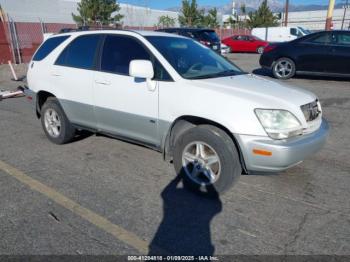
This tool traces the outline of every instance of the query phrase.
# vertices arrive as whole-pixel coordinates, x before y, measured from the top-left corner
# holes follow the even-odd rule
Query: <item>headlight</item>
[[[274,139],[284,139],[302,134],[303,130],[302,126],[298,119],[294,115],[288,111],[284,110],[262,109],[255,109],[255,113],[257,116],[260,122],[269,136]]]

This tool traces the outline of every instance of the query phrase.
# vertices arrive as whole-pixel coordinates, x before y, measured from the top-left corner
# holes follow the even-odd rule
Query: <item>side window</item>
[[[115,35],[107,35],[105,39],[101,60],[101,71],[125,75],[129,75],[129,65],[132,60],[137,59],[141,59],[148,60],[152,61],[155,73],[154,80],[172,81],[171,77],[161,64],[138,42],[134,39],[130,37],[121,36]]]
[[[143,46],[133,39],[129,37],[120,36],[116,35],[107,35],[105,39],[101,61],[101,70],[107,72],[116,73],[118,74],[129,75],[129,65],[131,61],[135,59],[139,59],[150,60],[150,56]]]
[[[335,42],[335,38],[334,34],[330,33],[331,32],[327,32],[325,33],[319,34],[315,36],[309,38],[302,42],[306,43],[319,44],[326,45],[331,44]]]
[[[340,45],[350,47],[350,33],[339,33],[338,35],[338,39],[337,44]]]
[[[35,54],[33,58],[33,61],[40,61],[44,59],[47,56],[57,47],[64,41],[70,37],[69,35],[67,36],[62,36],[54,37],[50,38],[44,42]]]
[[[100,35],[84,35],[77,38],[70,43],[60,55],[56,61],[56,65],[66,66],[71,67],[85,69],[93,69],[94,65],[96,51],[100,37]]]
[[[295,28],[291,28],[290,30],[290,34],[294,36],[298,36],[298,30]]]
[[[163,81],[173,81],[170,75],[169,74],[161,64],[158,60],[154,59],[153,63],[154,69],[154,79],[152,80]]]

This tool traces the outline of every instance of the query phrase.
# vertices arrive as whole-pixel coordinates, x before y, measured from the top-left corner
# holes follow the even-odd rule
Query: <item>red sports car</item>
[[[226,38],[222,41],[225,45],[229,46],[231,50],[231,52],[256,52],[260,54],[262,54],[264,50],[264,49],[269,43],[255,36],[247,35],[233,35],[233,36]]]

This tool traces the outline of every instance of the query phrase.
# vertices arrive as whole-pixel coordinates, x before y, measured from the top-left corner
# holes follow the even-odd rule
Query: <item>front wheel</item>
[[[201,125],[196,127],[189,129],[178,138],[175,144],[174,157],[174,164],[177,174],[181,175],[186,187],[196,192],[212,195],[217,195],[224,192],[230,188],[242,173],[242,170],[237,150],[231,138],[222,130],[214,126],[208,125]]]
[[[272,68],[272,72],[275,78],[285,80],[290,78],[294,76],[295,74],[296,69],[295,64],[291,59],[287,58],[280,58],[274,63]]]

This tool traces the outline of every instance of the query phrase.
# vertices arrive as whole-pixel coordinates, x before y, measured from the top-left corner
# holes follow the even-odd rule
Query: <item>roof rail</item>
[[[91,28],[88,26],[81,26],[75,29],[73,28],[63,28],[58,32],[59,34],[62,33],[74,32],[81,31],[87,31]]]

